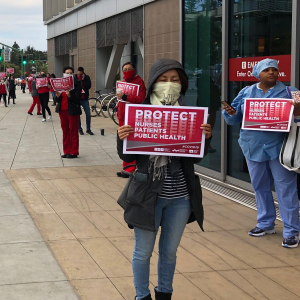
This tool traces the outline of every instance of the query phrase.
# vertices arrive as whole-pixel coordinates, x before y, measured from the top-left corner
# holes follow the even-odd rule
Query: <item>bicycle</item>
[[[96,94],[98,94],[97,98],[94,98],[94,97],[87,99],[89,100],[89,104],[91,112],[91,116],[93,117],[100,116],[101,111],[103,115],[102,108],[102,102],[105,98],[105,97],[109,95],[113,95],[115,93],[114,91],[108,94],[100,94],[101,90],[100,90],[93,92]]]
[[[100,94],[101,90],[97,90],[99,91],[95,91],[94,93],[100,95],[97,98],[95,98],[93,97],[88,99],[89,103],[89,105],[91,113],[91,117],[96,117],[98,115],[97,110],[97,108],[101,109],[101,102],[97,107],[97,100],[98,102],[101,97],[101,94]]]

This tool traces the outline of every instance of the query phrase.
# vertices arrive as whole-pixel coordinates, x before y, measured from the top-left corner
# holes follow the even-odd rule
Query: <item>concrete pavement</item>
[[[0,154],[0,167],[5,170],[0,172],[0,201],[1,205],[0,224],[0,262],[1,266],[0,289],[0,299],[77,299],[72,287],[81,299],[96,300],[132,300],[135,294],[132,281],[131,258],[134,241],[133,233],[124,223],[122,209],[115,203],[127,180],[115,177],[115,172],[121,168],[115,149],[115,139],[116,125],[110,120],[99,117],[92,119],[92,126],[96,136],[80,136],[80,158],[72,160],[61,160],[61,134],[58,115],[54,114],[52,122],[42,123],[40,117],[27,115],[30,97],[18,94],[18,101],[15,107],[7,109],[0,107]],[[231,300],[258,299],[300,299],[300,262],[299,258],[300,248],[290,250],[282,247],[282,223],[277,220],[277,234],[260,238],[249,237],[247,231],[256,224],[256,212],[222,197],[204,190],[205,232],[203,233],[195,223],[188,225],[184,233],[178,252],[177,265],[174,280],[174,300],[225,299]],[[158,255],[158,249],[156,245],[151,264],[151,290],[156,285],[157,279],[156,267]],[[100,128],[105,128],[106,136],[100,136]]]

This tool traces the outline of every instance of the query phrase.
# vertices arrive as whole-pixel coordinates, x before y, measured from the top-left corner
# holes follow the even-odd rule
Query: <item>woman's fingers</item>
[[[133,133],[133,129],[132,126],[128,125],[124,125],[118,128],[118,134],[120,139],[122,140],[129,136],[129,134]]]
[[[211,125],[209,124],[202,124],[200,128],[202,129],[204,134],[205,134],[206,139],[210,138],[212,134],[212,132]]]
[[[235,114],[235,110],[233,109],[229,106],[225,106],[224,108],[226,112],[230,115],[234,115]]]

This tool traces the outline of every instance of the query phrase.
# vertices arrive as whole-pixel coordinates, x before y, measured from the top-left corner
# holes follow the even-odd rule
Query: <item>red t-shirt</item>
[[[6,89],[5,84],[0,83],[0,94],[7,94],[7,93]]]
[[[61,110],[68,110],[68,98],[66,93],[64,92],[62,92],[62,99],[61,106]]]
[[[38,89],[38,93],[45,93],[49,92],[49,90],[48,86],[43,86]],[[50,83],[50,79],[48,78],[47,77],[47,82]]]

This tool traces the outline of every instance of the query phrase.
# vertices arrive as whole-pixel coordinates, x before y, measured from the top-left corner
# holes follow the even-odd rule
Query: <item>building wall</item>
[[[145,82],[147,82],[150,69],[154,61],[159,58],[172,58],[180,61],[180,1],[176,0],[164,0],[162,1],[158,1],[145,5],[145,33],[144,37],[145,65]]]
[[[95,79],[96,77],[96,66],[95,62],[96,48],[96,24],[91,24],[91,25],[78,29],[77,33],[78,37],[78,67],[84,67],[86,74],[90,76],[92,84],[92,87],[90,91],[91,95],[95,91],[96,85]],[[75,73],[78,72],[76,68]]]
[[[85,26],[121,13],[157,0],[94,0],[85,0],[78,4],[72,6],[68,9],[55,17],[53,13],[54,12],[52,4],[55,0],[44,0],[44,17],[45,25],[47,25],[47,37],[48,39]],[[55,9],[57,13],[59,11]]]
[[[48,41],[48,50],[47,54],[48,64],[48,72],[50,73],[54,73],[54,67],[55,53],[54,42],[54,38],[49,40]]]

